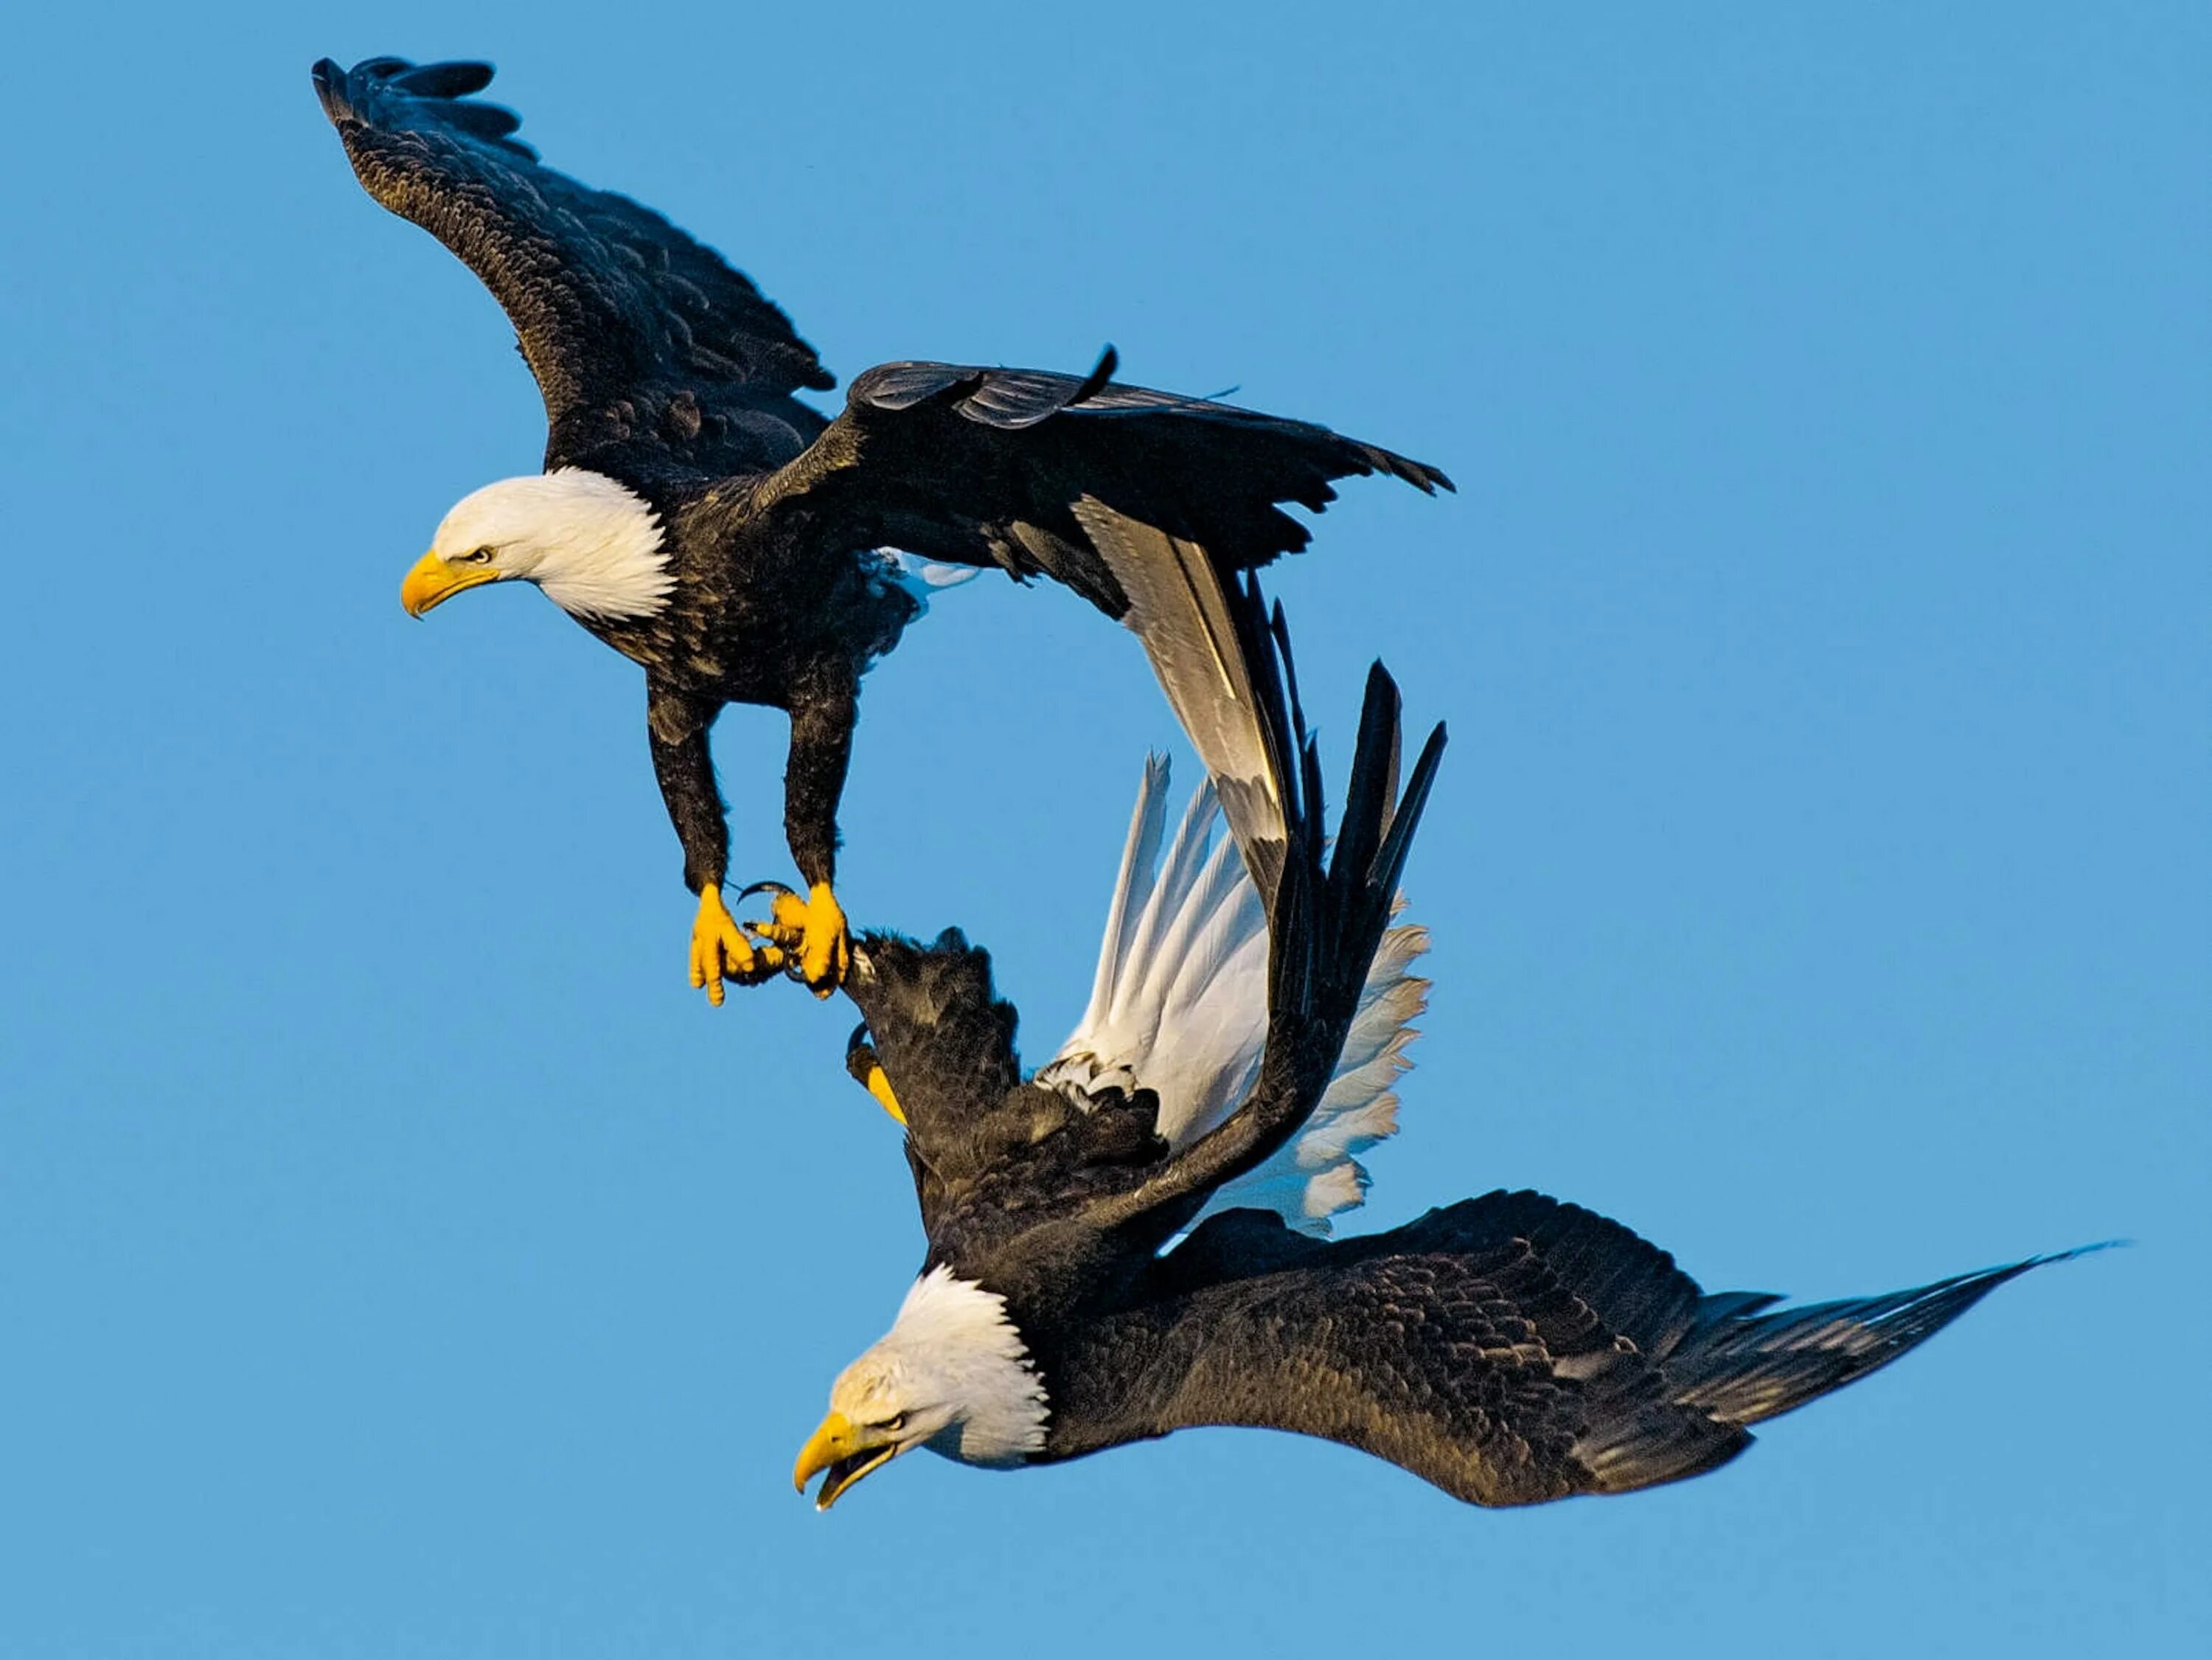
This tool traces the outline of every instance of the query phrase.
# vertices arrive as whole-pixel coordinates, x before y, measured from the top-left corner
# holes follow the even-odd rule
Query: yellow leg
[[[690,942],[690,977],[692,987],[705,989],[710,1004],[720,1006],[724,1000],[724,979],[748,984],[763,977],[763,966],[755,948],[747,940],[724,903],[718,886],[710,883],[702,887]]]

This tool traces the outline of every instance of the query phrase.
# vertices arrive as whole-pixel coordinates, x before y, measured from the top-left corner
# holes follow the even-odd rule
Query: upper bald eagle
[[[843,413],[830,422],[793,394],[835,384],[782,313],[715,254],[651,210],[538,165],[510,112],[470,99],[492,78],[487,64],[380,59],[313,66],[314,86],[361,181],[379,203],[430,230],[485,281],[514,325],[550,419],[544,474],[489,484],[453,508],[402,589],[416,616],[467,587],[509,578],[533,581],[588,629],[646,668],[652,759],[700,902],[692,936],[691,979],[719,1003],[723,978],[754,978],[764,968],[723,905],[728,834],[708,744],[712,721],[732,701],[787,710],[792,727],[784,788],[786,836],[810,892],[780,935],[807,982],[826,994],[845,966],[846,925],[833,890],[837,824],[861,677],[918,613],[924,587],[882,550],[1063,582],[1136,631],[1203,756],[1219,693],[1213,645],[1223,577],[1304,546],[1309,532],[1279,504],[1322,509],[1337,477],[1382,471],[1431,491],[1450,484],[1438,471],[1309,424],[1113,383],[1110,350],[1088,377],[908,362],[876,367],[853,382]]]
[[[1025,1080],[1013,1049],[1014,1011],[995,997],[987,956],[951,931],[927,947],[891,936],[864,935],[845,988],[866,1017],[854,1067],[902,1118],[928,1243],[924,1266],[889,1332],[843,1371],[793,1473],[825,1508],[867,1473],[915,1446],[992,1468],[1063,1460],[1190,1426],[1236,1425],[1297,1431],[1374,1452],[1468,1502],[1500,1505],[1636,1489],[1705,1472],[1741,1452],[1753,1425],[1851,1382],[1910,1350],[2032,1262],[1882,1296],[1789,1309],[1763,1293],[1705,1293],[1662,1251],[1605,1217],[1531,1192],[1489,1194],[1376,1235],[1324,1243],[1327,1216],[1363,1195],[1353,1153],[1394,1127],[1392,1086],[1425,986],[1407,971],[1422,937],[1385,924],[1439,747],[1432,737],[1396,802],[1397,695],[1379,664],[1372,672],[1334,861],[1324,862],[1315,755],[1269,665],[1252,674],[1279,812],[1231,815],[1250,877],[1226,846],[1209,850],[1206,789],[1162,858],[1164,775],[1148,772],[1122,866],[1091,1009],[1054,1061]],[[1283,642],[1249,624],[1242,635],[1255,657]]]

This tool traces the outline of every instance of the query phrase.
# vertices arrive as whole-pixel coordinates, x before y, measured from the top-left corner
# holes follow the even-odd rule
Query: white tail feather
[[[1170,771],[1167,757],[1152,753],[1146,757],[1146,768],[1125,846],[1117,886],[1111,903],[1090,1004],[1079,1025],[1078,1032],[1104,1024],[1121,967],[1129,956],[1137,910],[1145,897],[1134,892],[1130,873],[1155,869],[1164,818],[1162,808]]]
[[[1210,786],[1196,792],[1163,857],[1162,843],[1170,770],[1164,757],[1148,760],[1109,913],[1091,1004],[1075,1031],[1036,1080],[1080,1098],[1099,1089],[1150,1087],[1159,1098],[1158,1132],[1179,1150],[1220,1122],[1249,1087],[1264,1037],[1267,937],[1264,914],[1232,842],[1212,836],[1220,814]]]
[[[1267,1027],[1267,933],[1261,902],[1231,841],[1214,834],[1221,813],[1211,783],[1199,787],[1162,857],[1170,767],[1164,757],[1147,761],[1112,902],[1090,1005],[1075,1031],[1035,1079],[1079,1099],[1101,1088],[1152,1089],[1159,1098],[1158,1131],[1177,1152],[1221,1123],[1245,1097],[1256,1079]],[[1333,1082],[1302,1133],[1265,1164],[1215,1195],[1206,1211],[1243,1206],[1271,1208],[1303,1232],[1327,1233],[1329,1216],[1362,1202],[1368,1179],[1356,1156],[1396,1130],[1394,1083],[1410,1064],[1402,1053],[1416,1034],[1408,1024],[1425,1008],[1427,983],[1409,970],[1428,944],[1425,929],[1400,925],[1385,933]]]

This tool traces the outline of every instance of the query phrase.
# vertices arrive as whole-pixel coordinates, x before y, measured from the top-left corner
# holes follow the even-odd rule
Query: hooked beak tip
[[[487,568],[457,566],[433,552],[426,554],[407,574],[401,586],[400,598],[403,609],[417,620],[453,595],[499,579],[500,573]]]

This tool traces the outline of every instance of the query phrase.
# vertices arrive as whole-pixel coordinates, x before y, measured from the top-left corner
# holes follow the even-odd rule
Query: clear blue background
[[[2195,6],[1516,7],[557,6],[61,8],[15,22],[0,127],[9,252],[0,271],[9,646],[1,656],[0,1651],[28,1657],[1518,1653],[2179,1653],[2207,1632],[2207,720],[2208,21]],[[551,161],[665,209],[757,277],[841,374],[908,355],[1080,368],[1110,338],[1133,378],[1319,419],[1446,466],[1457,499],[1360,483],[1278,580],[1338,763],[1361,671],[1378,649],[1455,740],[1410,885],[1436,935],[1434,1004],[1364,1226],[1500,1184],[1536,1184],[1626,1219],[1713,1286],[1858,1293],[2118,1233],[2140,1244],[2014,1285],[1907,1364],[1773,1429],[1717,1476],[1638,1498],[1485,1514],[1340,1448],[1212,1432],[1014,1478],[910,1459],[818,1517],[787,1481],[833,1373],[888,1320],[921,1249],[894,1135],[838,1065],[851,1014],[779,987],[713,1012],[683,982],[689,903],[647,766],[638,673],[520,587],[405,620],[396,586],[454,497],[538,460],[541,409],[495,306],[447,252],[361,194],[307,85],[314,57],[486,55]],[[991,946],[1041,1059],[1079,1010],[1140,753],[1174,733],[1133,642],[1068,596],[985,581],[952,599],[869,684],[843,887],[861,924],[966,927]],[[738,710],[719,733],[740,873],[781,874],[779,720]]]

